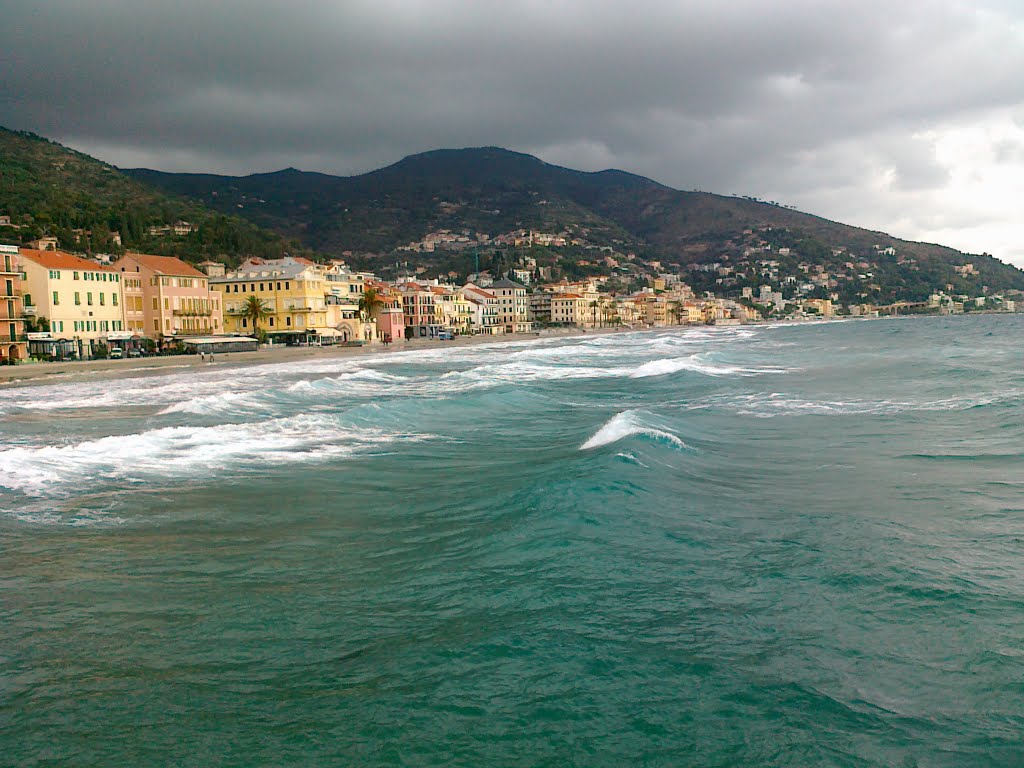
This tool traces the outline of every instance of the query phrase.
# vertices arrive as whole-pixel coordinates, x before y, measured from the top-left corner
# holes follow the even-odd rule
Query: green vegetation
[[[260,321],[267,319],[272,314],[270,310],[262,300],[257,295],[249,295],[244,301],[240,311],[241,316],[244,320],[248,320],[252,325],[253,335],[262,341],[264,337],[261,334],[262,330],[259,326]]]
[[[386,276],[414,273],[463,280],[478,269],[497,275],[528,262],[535,274],[572,280],[611,273],[612,283],[630,291],[645,285],[644,273],[681,270],[696,291],[737,297],[742,288],[771,283],[784,286],[787,278],[805,282],[816,274],[806,266],[821,267],[837,280],[800,292],[806,299],[836,296],[841,303],[922,302],[934,291],[974,296],[1024,288],[1024,273],[986,254],[971,255],[933,244],[908,242],[753,199],[675,190],[621,171],[585,173],[546,164],[534,157],[497,148],[435,151],[409,157],[389,167],[353,178],[289,170],[243,177],[165,173],[141,169],[122,171],[32,134],[0,130],[0,214],[10,214],[15,227],[0,227],[0,239],[18,244],[48,233],[69,250],[115,253],[125,249],[178,256],[195,262],[209,257],[233,265],[246,256],[341,254],[356,268],[374,270]],[[494,242],[494,237],[522,230],[564,235],[566,245],[522,246]],[[466,238],[458,248],[440,247],[425,253],[396,250],[442,229]],[[766,278],[759,262],[775,261],[776,278]],[[727,276],[719,273],[716,263],[739,267]],[[180,220],[194,225],[175,235],[172,226]],[[975,272],[954,267],[973,263]]]
[[[241,218],[210,210],[198,203],[161,191],[128,177],[114,167],[30,133],[0,129],[0,214],[10,215],[12,227],[0,227],[0,240],[21,245],[42,236],[56,236],[62,248],[78,252],[118,254],[126,250],[177,256],[194,262],[209,258],[234,263],[249,255],[272,257],[296,248],[277,234],[264,230]],[[188,234],[174,235],[173,230],[151,235],[150,227],[171,227],[180,220],[192,225]]]

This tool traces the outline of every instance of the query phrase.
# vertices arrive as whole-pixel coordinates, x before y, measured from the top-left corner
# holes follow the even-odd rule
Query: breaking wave
[[[398,441],[417,441],[429,439],[431,435],[397,432],[364,427],[354,428],[335,417],[316,415],[299,415],[260,423],[230,424],[203,427],[173,426],[132,434],[109,436],[77,443],[36,447],[18,446],[0,450],[0,487],[30,495],[45,495],[80,489],[83,482],[94,482],[101,479],[118,484],[135,484],[154,477],[163,478],[213,471],[245,463],[292,463],[348,456]]]
[[[616,443],[631,436],[640,435],[657,441],[664,442],[676,448],[685,450],[689,447],[677,436],[668,431],[646,423],[638,411],[628,410],[617,414],[610,419],[592,436],[580,446],[580,450],[589,450]]]

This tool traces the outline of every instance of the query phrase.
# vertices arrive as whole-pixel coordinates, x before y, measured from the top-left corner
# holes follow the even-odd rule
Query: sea
[[[0,765],[30,766],[1024,766],[1024,316],[983,315],[650,330],[331,357],[238,367],[219,357],[211,364],[0,390]]]

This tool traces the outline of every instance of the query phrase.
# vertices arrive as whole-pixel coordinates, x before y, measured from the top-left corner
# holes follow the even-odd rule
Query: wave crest
[[[616,443],[631,436],[640,435],[667,443],[678,449],[686,450],[688,447],[679,437],[668,431],[654,426],[644,422],[639,413],[633,410],[627,410],[617,414],[607,421],[597,432],[581,445],[580,450],[589,450]]]

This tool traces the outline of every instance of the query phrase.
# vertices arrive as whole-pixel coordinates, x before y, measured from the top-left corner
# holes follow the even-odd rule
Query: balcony
[[[14,336],[7,335],[3,336],[0,336],[0,344],[23,343],[28,341],[27,335],[23,334],[19,334]]]
[[[0,293],[0,299],[11,298],[19,298],[23,296],[23,289],[14,289],[10,291],[4,291],[4,293]]]
[[[204,316],[211,316],[213,313],[212,309],[193,309],[177,308],[172,310],[173,316],[183,316],[187,317]]]
[[[35,317],[37,314],[37,309],[35,305],[30,305],[26,304],[23,308],[23,315],[28,316]]]

